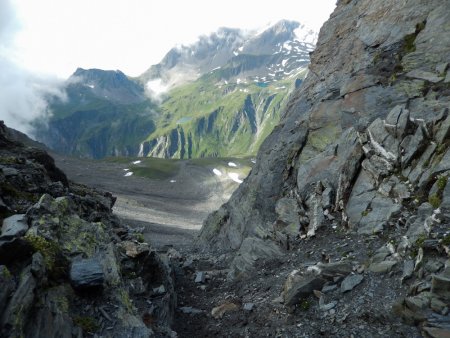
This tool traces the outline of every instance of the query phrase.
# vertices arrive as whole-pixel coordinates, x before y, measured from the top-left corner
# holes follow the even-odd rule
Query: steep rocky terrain
[[[292,312],[283,329],[287,336],[335,335],[340,336],[418,336],[447,337],[450,329],[449,305],[450,265],[448,258],[450,240],[449,217],[450,186],[447,182],[449,172],[450,102],[450,5],[441,1],[396,1],[342,0],[320,32],[316,50],[311,55],[310,71],[301,88],[294,92],[280,123],[262,144],[253,170],[229,201],[207,219],[200,235],[200,244],[227,254],[232,259],[227,276],[232,280],[252,279],[233,288],[234,295],[229,299],[238,310],[242,301],[258,303],[255,311],[264,317],[266,332],[275,332],[272,326],[278,322],[261,309]],[[223,325],[244,322],[230,314]],[[280,295],[281,309],[270,298],[274,293]],[[401,323],[418,326],[412,331]],[[319,302],[312,302],[314,294]]]
[[[27,146],[15,140],[26,137],[11,130],[0,122],[0,216],[2,223],[0,239],[0,337],[82,337],[95,335],[105,337],[128,337],[173,336],[171,329],[176,298],[173,282],[173,273],[167,260],[144,242],[143,235],[122,223],[111,211],[116,199],[109,193],[96,190],[68,181],[64,173],[56,167],[53,160],[45,151]]]

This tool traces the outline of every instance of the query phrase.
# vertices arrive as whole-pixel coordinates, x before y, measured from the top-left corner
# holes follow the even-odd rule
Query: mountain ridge
[[[314,33],[298,23],[284,20],[259,33],[244,33],[239,29],[223,28],[209,36],[200,37],[198,43],[170,50],[160,63],[151,67],[148,72],[137,78],[131,78],[119,71],[87,70],[78,68],[66,83],[67,99],[50,98],[49,110],[52,114],[47,124],[37,122],[35,135],[55,150],[68,154],[98,158],[109,156],[152,156],[172,158],[186,158],[216,156],[249,156],[254,154],[264,138],[278,121],[280,113],[290,92],[305,76],[312,44],[295,40],[298,32],[309,41],[314,41]],[[203,119],[209,119],[210,128],[202,129]],[[255,50],[262,50],[258,55]]]

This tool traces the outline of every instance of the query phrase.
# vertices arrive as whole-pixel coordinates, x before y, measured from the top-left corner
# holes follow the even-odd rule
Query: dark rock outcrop
[[[410,324],[418,324],[431,336],[448,335],[448,276],[441,270],[447,271],[449,263],[445,256],[449,253],[450,237],[448,232],[450,189],[447,183],[450,174],[449,129],[450,88],[445,79],[449,77],[450,33],[450,6],[444,2],[414,0],[409,2],[360,0],[356,1],[339,1],[336,9],[321,30],[316,50],[312,54],[308,77],[292,96],[280,123],[264,142],[257,156],[257,162],[250,175],[234,193],[230,200],[206,219],[200,235],[199,242],[219,251],[233,252],[235,257],[231,265],[232,272],[247,248],[244,244],[253,239],[262,249],[253,248],[253,252],[262,252],[260,259],[267,259],[263,249],[268,241],[280,244],[288,257],[299,255],[304,247],[314,248],[313,240],[330,255],[322,254],[322,260],[337,255],[336,247],[328,247],[328,239],[342,238],[338,233],[354,236],[353,241],[367,243],[366,249],[359,254],[371,256],[365,263],[360,261],[352,268],[362,276],[349,277],[349,283],[340,284],[343,292],[368,278],[375,284],[384,276],[402,275],[400,281],[409,285],[403,289],[388,283],[385,289],[403,300],[393,306],[396,321],[400,317]],[[288,298],[288,305],[306,306],[309,302],[299,303],[299,293],[292,291],[293,296]],[[297,287],[301,290],[318,276],[301,277]],[[385,244],[373,255],[368,248],[381,241]],[[258,264],[252,264],[241,275],[251,275]],[[313,282],[312,288],[317,297],[323,297]],[[354,307],[359,301],[347,298]]]
[[[135,234],[111,213],[115,199],[110,193],[97,191],[68,181],[66,177],[54,164],[53,159],[42,150],[26,146],[9,137],[14,134],[1,121],[0,128],[0,184],[2,203],[0,218],[3,223],[0,241],[0,337],[69,337],[96,334],[106,337],[132,337],[169,336],[176,299],[173,285],[171,268],[147,243],[138,244],[147,248],[138,256],[127,256],[123,249],[123,243],[136,244]],[[162,285],[164,289],[163,297],[154,298],[153,289]],[[133,291],[136,279],[141,281],[139,295]],[[148,313],[147,299],[152,299],[152,313]]]
[[[222,250],[238,250],[246,237],[270,238],[277,218],[276,206],[279,199],[294,197],[305,210],[305,218],[319,223],[322,211],[317,209],[314,194],[321,195],[324,190],[331,191],[335,204],[330,211],[341,213],[341,220],[362,233],[380,232],[383,224],[400,213],[399,194],[392,196],[394,191],[405,191],[401,181],[405,177],[422,188],[435,180],[434,175],[447,171],[445,157],[438,158],[436,143],[441,151],[447,147],[447,141],[442,138],[448,131],[448,124],[440,122],[446,119],[450,102],[448,86],[444,84],[445,72],[437,73],[436,68],[449,62],[448,27],[441,24],[450,18],[448,6],[438,1],[423,2],[419,0],[407,5],[396,2],[351,1],[340,3],[328,22],[322,27],[316,50],[312,53],[310,71],[301,88],[294,93],[281,122],[263,144],[257,156],[257,162],[251,173],[228,202],[206,220],[200,236],[201,241]],[[376,190],[385,180],[391,187],[388,198]],[[410,74],[415,70],[431,72],[439,81],[427,77]],[[407,22],[398,23],[404,16],[408,17]],[[401,176],[394,174],[403,168]]]

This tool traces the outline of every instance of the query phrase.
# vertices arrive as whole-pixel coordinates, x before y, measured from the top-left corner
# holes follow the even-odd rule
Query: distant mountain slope
[[[36,137],[54,150],[67,154],[97,158],[108,156],[153,156],[171,158],[187,158],[211,156],[241,156],[255,154],[260,144],[278,122],[290,92],[302,82],[309,62],[309,54],[313,49],[317,34],[296,22],[283,20],[259,32],[245,32],[238,29],[222,28],[209,36],[200,37],[196,43],[171,49],[160,63],[151,67],[138,78],[132,79],[119,71],[90,70],[78,69],[66,82],[67,100],[54,97],[49,99],[51,117],[47,123],[36,121]]]
[[[85,70],[79,68],[66,82],[66,89],[67,98],[63,100],[57,97],[49,97],[49,108],[52,115],[48,122],[35,121],[35,134],[38,140],[43,142],[53,149],[60,152],[85,157],[99,158],[107,156],[126,156],[135,154],[139,142],[154,130],[153,119],[158,109],[146,96],[142,87],[136,82],[128,79],[126,75],[119,71],[106,71],[97,69]]]
[[[307,30],[298,23],[284,20],[259,33],[247,34],[235,30],[223,29],[209,39],[203,37],[194,45],[171,50],[159,65],[154,66],[140,78],[150,91],[157,92],[160,87],[171,88],[161,106],[161,116],[156,122],[156,129],[141,145],[139,155],[144,156],[152,156],[176,158],[184,158],[214,156],[239,156],[255,154],[260,144],[278,122],[290,93],[304,78],[309,60],[309,52],[314,49],[315,33]],[[187,80],[205,71],[209,70],[192,82],[185,84]],[[299,41],[299,34],[305,41]]]

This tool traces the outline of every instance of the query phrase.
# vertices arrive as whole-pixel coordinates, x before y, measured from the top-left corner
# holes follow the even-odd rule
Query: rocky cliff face
[[[142,235],[125,226],[110,212],[115,200],[111,194],[98,191],[69,182],[63,172],[56,167],[53,160],[45,151],[25,146],[14,139],[25,137],[10,130],[1,121],[0,126],[0,217],[2,224],[0,239],[0,337],[79,337],[96,334],[106,337],[145,337],[157,335],[170,336],[170,327],[176,301],[173,287],[171,267],[147,244],[142,242]],[[151,299],[150,305],[146,302]]]
[[[450,42],[450,6],[442,1],[348,1],[339,1],[336,9],[320,32],[316,50],[311,55],[310,71],[301,88],[294,93],[279,124],[262,145],[252,172],[228,202],[206,220],[199,239],[217,249],[237,251],[229,277],[246,276],[259,260],[280,257],[286,249],[295,245],[301,250],[303,243],[320,237],[322,242],[337,231],[355,234],[362,242],[381,237],[391,251],[381,259],[377,258],[365,265],[375,271],[389,271],[400,262],[406,266],[405,278],[425,278],[432,284],[431,293],[415,295],[397,308],[404,317],[415,322],[429,320],[426,313],[431,298],[448,300],[446,292],[440,292],[448,286],[448,260],[444,271],[444,257],[440,257],[440,269],[418,273],[425,256],[448,251],[449,187],[446,183],[449,172]],[[419,308],[410,305],[422,297],[426,300]],[[285,301],[297,301],[300,294],[293,292],[294,300],[287,297]],[[407,270],[412,263],[414,272]]]

